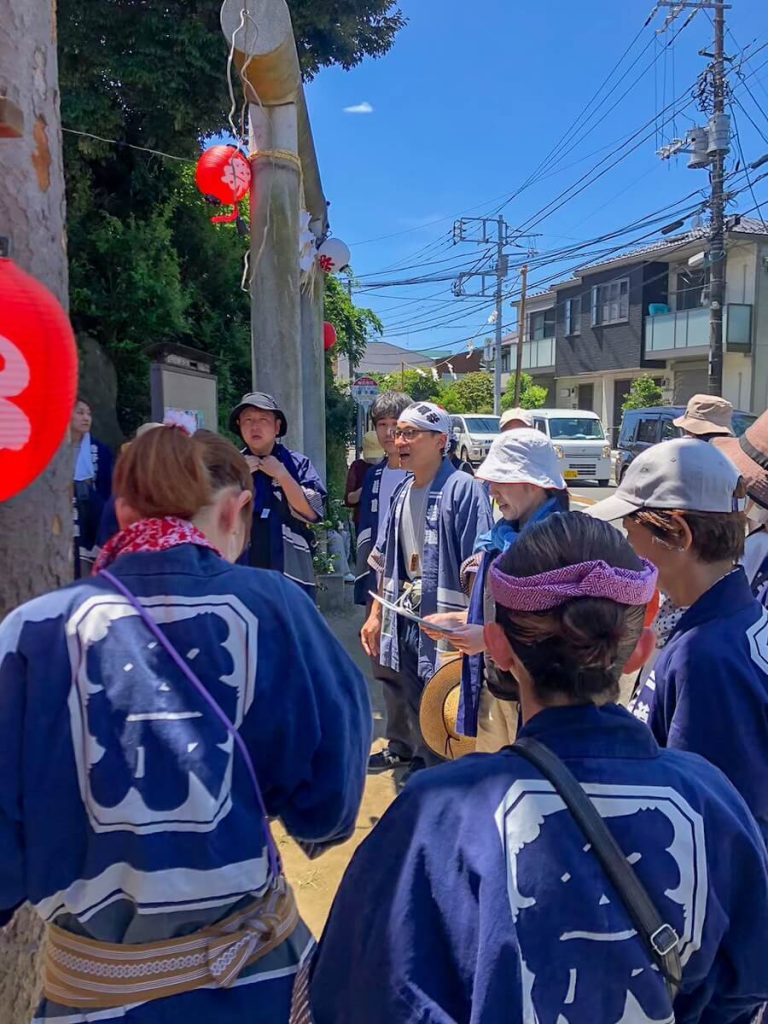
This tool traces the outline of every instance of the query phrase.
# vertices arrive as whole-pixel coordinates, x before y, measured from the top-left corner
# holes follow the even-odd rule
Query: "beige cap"
[[[722,397],[703,394],[697,394],[690,399],[687,405],[685,414],[673,421],[675,426],[696,435],[705,435],[714,434],[724,436],[733,436],[732,423],[733,405]]]
[[[520,407],[514,407],[503,412],[500,419],[500,430],[505,430],[509,424],[517,421],[521,424],[526,427],[532,428],[534,424],[533,416],[531,412]]]

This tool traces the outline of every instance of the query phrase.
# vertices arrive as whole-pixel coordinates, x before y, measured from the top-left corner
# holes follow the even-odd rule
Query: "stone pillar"
[[[298,157],[297,112],[294,102],[268,107],[250,104],[250,140],[252,156],[253,184],[251,196],[251,224],[250,275],[253,381],[255,389],[273,394],[288,420],[287,444],[304,451],[303,376],[299,251],[300,166]]]

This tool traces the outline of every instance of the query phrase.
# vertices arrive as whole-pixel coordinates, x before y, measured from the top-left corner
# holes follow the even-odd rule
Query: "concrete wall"
[[[723,397],[732,403],[735,408],[751,412],[752,390],[752,360],[750,355],[740,353],[724,352],[723,384]]]

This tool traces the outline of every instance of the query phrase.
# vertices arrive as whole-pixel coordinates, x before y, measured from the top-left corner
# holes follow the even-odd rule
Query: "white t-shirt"
[[[392,496],[396,488],[407,475],[407,471],[400,469],[392,469],[386,466],[381,475],[379,487],[378,524],[378,532],[376,540],[376,547],[383,551],[385,538],[384,532]]]

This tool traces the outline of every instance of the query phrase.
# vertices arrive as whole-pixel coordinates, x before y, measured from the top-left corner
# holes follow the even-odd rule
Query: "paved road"
[[[615,487],[601,488],[594,484],[584,483],[569,487],[572,504],[576,507],[592,504],[609,496],[614,493]]]

